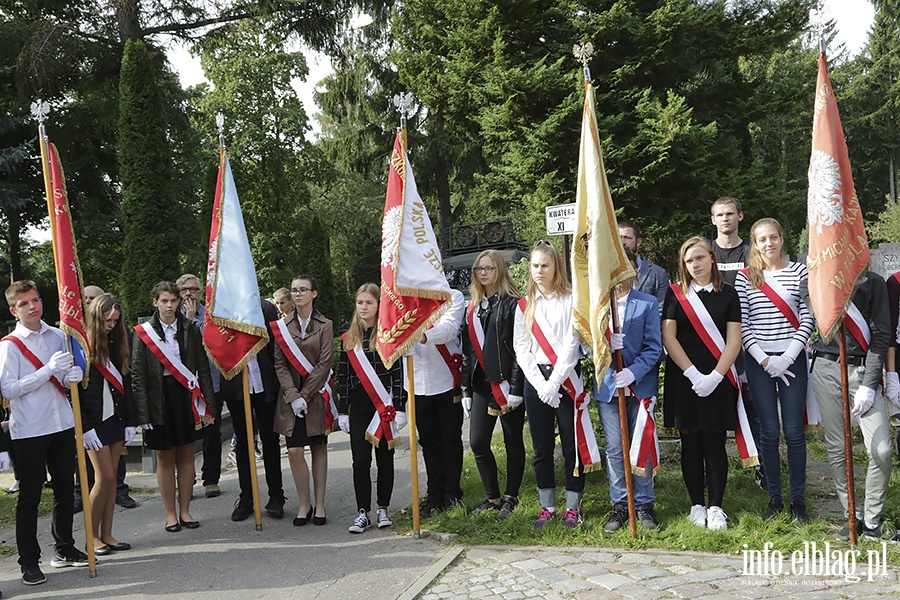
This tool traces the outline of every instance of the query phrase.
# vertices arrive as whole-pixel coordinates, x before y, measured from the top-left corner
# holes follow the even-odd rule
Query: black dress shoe
[[[325,525],[327,521],[327,517],[325,516],[320,517],[318,516],[313,516],[312,521],[313,524],[319,526]]]
[[[231,517],[231,521],[243,521],[250,517],[253,513],[254,509],[252,501],[249,502],[239,498],[236,502]]]
[[[127,494],[116,497],[116,504],[124,508],[134,508],[138,505],[135,500]]]
[[[285,501],[282,497],[281,499],[270,499],[265,508],[266,513],[271,517],[277,519],[283,518],[284,514],[284,505]]]
[[[112,548],[108,545],[104,545],[102,546],[94,548],[94,552],[95,556],[104,556],[108,555],[112,553]]]
[[[176,522],[175,524],[165,526],[165,530],[168,532],[178,532],[182,530],[182,526],[180,522]]]
[[[132,547],[130,543],[124,542],[119,542],[115,544],[106,544],[110,549],[114,551],[123,551],[130,550]]]
[[[293,526],[302,526],[304,525],[313,518],[313,507],[310,507],[308,514],[304,517],[297,517],[293,519]]]
[[[196,521],[187,521],[179,519],[180,524],[185,528],[190,529],[196,529],[200,527],[200,522],[195,520]]]

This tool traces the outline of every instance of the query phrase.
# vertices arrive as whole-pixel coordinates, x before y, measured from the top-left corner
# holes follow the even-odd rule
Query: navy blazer
[[[639,291],[656,297],[658,302],[658,309],[661,315],[663,306],[670,283],[666,270],[660,266],[638,256],[638,281],[636,287]]]
[[[657,395],[659,384],[658,378],[659,364],[662,353],[661,325],[657,302],[654,296],[632,289],[629,294],[625,307],[625,314],[621,331],[624,335],[623,347],[622,351],[624,366],[632,371],[636,379],[632,386],[636,395],[641,398],[647,398]],[[595,383],[594,398],[601,402],[611,402],[616,393],[614,378],[616,368],[612,365],[598,387]]]

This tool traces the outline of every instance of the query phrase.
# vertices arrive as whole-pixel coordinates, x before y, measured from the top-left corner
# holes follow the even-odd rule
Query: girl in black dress
[[[130,348],[127,333],[121,318],[122,313],[120,301],[111,294],[103,294],[93,299],[86,312],[87,335],[91,351],[88,384],[81,396],[81,410],[85,445],[95,473],[95,481],[90,493],[94,551],[97,556],[130,549],[130,544],[119,541],[111,534],[116,494],[116,474],[123,445],[135,437],[135,428],[130,369]]]
[[[726,430],[737,428],[737,390],[727,376],[740,350],[741,338],[741,315],[739,298],[733,287],[726,285],[718,269],[714,253],[707,239],[697,236],[685,241],[680,252],[680,282],[669,289],[664,305],[662,326],[663,342],[668,354],[665,375],[664,421],[666,426],[679,429],[682,443],[682,472],[693,506],[688,520],[699,526],[715,530],[727,529],[727,517],[722,509],[722,504],[727,477]],[[705,330],[697,319],[690,319],[682,304],[686,298],[699,299],[701,315],[702,306],[711,318],[710,330]],[[724,340],[721,356],[717,359],[702,340],[701,333]],[[705,491],[708,491],[709,510],[706,507]]]

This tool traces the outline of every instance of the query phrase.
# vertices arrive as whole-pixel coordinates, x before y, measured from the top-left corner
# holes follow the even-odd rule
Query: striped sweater
[[[796,329],[773,302],[760,290],[752,287],[748,276],[742,272],[738,273],[735,284],[741,304],[742,322],[742,344],[746,351],[760,364],[768,355],[778,353],[787,353],[794,359],[804,349],[815,326],[815,319],[808,306],[808,269],[803,263],[790,262],[786,268],[774,271],[766,271],[765,276],[776,280],[788,294],[787,302],[796,309],[799,315],[800,328]]]

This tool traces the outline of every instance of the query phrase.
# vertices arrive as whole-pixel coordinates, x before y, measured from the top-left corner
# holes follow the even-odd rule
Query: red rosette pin
[[[383,422],[388,423],[394,421],[396,414],[396,409],[392,406],[385,406],[384,410],[380,413],[380,417]]]

